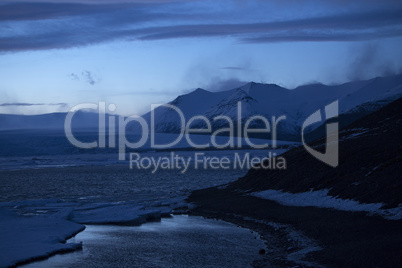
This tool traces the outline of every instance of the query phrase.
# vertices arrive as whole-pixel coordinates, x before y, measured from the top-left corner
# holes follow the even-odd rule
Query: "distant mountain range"
[[[241,87],[219,92],[210,92],[199,88],[192,92],[178,97],[169,103],[179,108],[187,120],[196,115],[206,116],[212,124],[212,129],[220,128],[227,122],[223,120],[212,121],[215,116],[226,115],[236,124],[238,117],[237,104],[241,103],[241,115],[242,125],[250,116],[261,115],[271,121],[272,116],[278,117],[285,114],[287,120],[282,120],[278,125],[278,140],[299,140],[301,126],[305,119],[317,110],[334,101],[339,100],[339,111],[343,118],[342,127],[384,106],[402,95],[402,75],[383,77],[331,86],[320,84],[314,84],[301,86],[291,90],[274,84],[248,83]],[[159,107],[154,110],[155,118],[155,131],[165,133],[179,132],[181,127],[179,115],[173,110],[167,107]],[[193,127],[201,127],[205,124],[201,120],[194,122]],[[151,112],[143,116],[150,122]],[[317,124],[310,128],[310,132],[321,125]],[[261,127],[257,120],[252,127]]]
[[[268,119],[271,124],[271,117],[286,116],[286,120],[281,120],[278,126],[278,140],[300,140],[300,128],[305,119],[314,112],[335,100],[339,100],[340,123],[341,127],[347,125],[363,116],[379,109],[402,95],[402,75],[380,77],[363,81],[351,82],[339,85],[333,85],[313,84],[301,86],[290,90],[274,84],[264,84],[251,82],[237,88],[219,92],[212,92],[199,88],[190,93],[180,96],[168,103],[179,108],[187,120],[196,115],[206,116],[212,124],[212,129],[222,128],[228,122],[224,120],[212,120],[217,116],[228,116],[236,125],[238,121],[238,105],[240,101],[242,107],[240,117],[242,126],[250,116],[260,115]],[[66,113],[53,113],[40,115],[22,115],[0,114],[0,130],[35,129],[63,129]],[[167,107],[161,106],[154,109],[155,121],[155,131],[162,133],[179,133],[181,128],[180,119],[177,112]],[[74,129],[96,129],[98,125],[98,114],[88,112],[78,112],[75,116],[73,122]],[[317,123],[309,129],[311,137],[315,138],[323,135],[323,128]],[[195,128],[205,127],[205,122],[196,119],[191,126]],[[142,116],[151,124],[151,111]],[[251,127],[257,128],[262,126],[262,122],[253,121]],[[128,130],[135,130],[134,126],[129,125]],[[265,135],[258,138],[271,138]]]
[[[58,112],[60,113],[53,113],[37,115],[27,115],[5,114],[0,114],[0,131],[5,130],[64,130],[64,123],[67,113]],[[97,113],[90,112],[86,112],[78,111],[74,116],[74,120],[72,121],[72,125],[74,129],[97,130],[99,121]]]

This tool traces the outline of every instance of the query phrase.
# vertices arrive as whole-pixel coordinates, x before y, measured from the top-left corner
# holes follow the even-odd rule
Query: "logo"
[[[171,104],[151,105],[150,116],[147,120],[140,116],[134,115],[126,117],[109,114],[109,112],[114,112],[117,107],[113,104],[106,105],[104,101],[97,104],[91,103],[79,104],[71,109],[65,118],[65,134],[70,143],[79,148],[87,149],[96,148],[117,148],[119,160],[125,161],[129,155],[130,167],[134,165],[138,167],[156,167],[156,169],[163,167],[186,170],[191,162],[197,167],[202,166],[201,162],[213,167],[229,168],[226,163],[229,162],[234,163],[233,168],[247,166],[243,163],[251,163],[251,167],[263,163],[269,163],[272,169],[286,169],[286,162],[282,155],[271,154],[270,150],[276,150],[278,143],[284,143],[278,141],[278,124],[286,119],[286,114],[278,117],[274,116],[270,120],[261,115],[253,115],[248,118],[242,118],[242,103],[238,101],[236,116],[230,117],[226,115],[220,115],[210,118],[203,115],[195,115],[188,119],[179,108]],[[321,115],[321,110],[317,110],[306,119],[302,125],[301,138],[304,148],[317,159],[333,167],[339,166],[338,132],[338,123],[326,123],[326,134],[325,153],[318,151],[307,145],[304,135],[312,124],[338,117],[338,100],[324,107],[324,116]],[[98,110],[98,129],[96,137],[91,136],[93,140],[84,142],[75,137],[72,130],[72,123],[74,115],[78,110]],[[154,155],[150,157],[142,157],[138,152],[153,151],[174,151],[184,144],[188,146],[186,148],[194,151],[199,150],[222,149],[233,150],[234,154],[230,161],[223,157],[220,162],[214,157],[201,157],[201,154],[195,154],[191,157],[187,155],[187,159],[176,154],[171,157],[160,157],[160,155]],[[154,111],[163,107],[163,113],[175,114],[181,120],[177,120],[180,132],[175,134],[174,139],[167,142],[162,138],[158,144],[156,137],[156,127],[158,121]],[[138,139],[134,142],[127,138],[126,128],[130,122],[135,122],[139,128]],[[250,158],[247,154],[240,160],[239,151],[244,149],[249,151],[258,150],[267,150],[265,156],[261,158]],[[253,139],[248,135],[253,134],[264,135],[265,139]],[[206,127],[202,128],[192,125],[194,121],[203,122]],[[216,121],[225,121],[226,125],[216,124]],[[285,142],[290,146],[291,142]],[[226,136],[221,134],[226,132]]]
[[[304,122],[302,126],[302,141],[303,145],[308,152],[316,158],[321,161],[333,167],[337,167],[339,163],[339,126],[338,122],[334,123],[326,123],[326,134],[325,153],[322,153],[308,146],[305,141],[304,134],[305,128],[315,123],[322,121],[321,111],[317,109],[317,111],[310,115]],[[339,113],[338,105],[338,101],[336,101],[327,105],[324,110],[325,116],[325,120],[328,120],[332,118],[338,117]]]

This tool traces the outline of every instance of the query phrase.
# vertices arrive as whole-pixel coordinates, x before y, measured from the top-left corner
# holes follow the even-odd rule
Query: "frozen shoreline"
[[[96,166],[46,168],[35,169],[5,170],[1,170],[3,187],[2,194],[3,202],[0,202],[1,217],[0,228],[1,237],[6,237],[2,234],[7,231],[7,238],[0,243],[0,267],[6,267],[47,257],[58,253],[80,249],[82,245],[78,243],[65,243],[67,239],[85,228],[84,224],[140,225],[149,221],[157,221],[175,211],[179,213],[186,213],[187,205],[184,201],[188,194],[193,190],[227,183],[244,174],[245,170],[208,170],[201,172],[194,170],[190,170],[189,174],[181,174],[175,170],[162,172],[155,175],[142,170],[130,170],[125,166],[117,166],[108,161],[102,162],[103,156],[95,162]],[[205,153],[224,156],[231,155],[234,151],[219,151]],[[262,155],[267,153],[262,151],[253,151],[253,155]],[[151,156],[168,154],[165,152],[157,153],[149,152]],[[194,153],[183,151],[182,154],[188,155]],[[20,243],[24,243],[26,248],[22,250]],[[78,160],[71,156],[71,161]],[[103,166],[99,164],[107,164],[112,166]],[[43,161],[37,158],[34,162]],[[245,149],[242,153],[249,152]],[[53,162],[59,162],[56,158]]]
[[[218,230],[213,231],[208,219],[196,220],[195,226],[170,220],[173,217],[167,217],[168,213],[154,210],[147,210],[142,207],[127,203],[119,204],[102,203],[94,204],[85,204],[75,208],[71,207],[71,203],[47,203],[47,208],[54,211],[49,215],[20,215],[0,207],[0,215],[2,219],[0,223],[0,234],[2,241],[0,248],[0,267],[11,267],[34,263],[40,260],[44,260],[55,255],[83,249],[87,245],[77,235],[86,229],[85,225],[92,226],[97,226],[101,229],[116,228],[127,228],[134,227],[142,229],[159,229],[162,221],[172,221],[170,228],[174,228],[175,232],[190,232],[190,229],[195,228],[191,233],[204,232],[204,239],[220,239],[221,247],[230,252],[238,250],[238,245],[245,246],[246,241],[250,240],[247,250],[252,257],[249,262],[258,258],[258,250],[265,247],[262,242],[260,248],[252,247],[255,243],[253,237],[247,238],[250,234],[256,238],[254,232],[250,230],[238,232],[243,234],[243,242],[239,244],[232,244],[237,238],[225,235]],[[43,203],[52,200],[38,200],[32,204],[31,209],[44,210]],[[169,238],[174,245],[180,237],[175,238],[174,233]],[[199,248],[202,244],[194,243],[186,247]],[[80,255],[75,255],[71,257],[65,256],[60,258],[74,261],[75,256]],[[104,239],[101,231],[96,239]],[[220,235],[215,237],[208,232],[215,232]],[[219,225],[232,225],[228,222],[223,222]],[[192,255],[201,253],[197,251],[191,251]],[[232,241],[227,246],[223,246],[227,241]],[[162,231],[167,228],[162,226]],[[180,218],[184,216],[172,216]],[[229,232],[237,232],[235,229]],[[158,258],[165,258],[158,255]],[[205,226],[202,225],[205,220]],[[156,238],[155,242],[160,240]],[[203,250],[208,250],[208,247]]]
[[[48,257],[58,253],[73,251],[81,248],[83,246],[79,243],[66,243],[67,239],[75,235],[85,229],[84,225],[79,224],[60,218],[40,216],[21,216],[9,211],[0,208],[0,214],[1,218],[0,225],[0,236],[2,239],[0,246],[0,267],[8,267]]]
[[[139,226],[103,225],[88,225],[85,230],[69,240],[69,242],[83,242],[82,250],[77,251],[66,254],[58,254],[47,259],[22,266],[28,268],[49,267],[62,268],[85,267],[89,265],[95,267],[164,267],[168,266],[191,267],[248,267],[253,260],[260,258],[259,250],[265,247],[264,243],[255,232],[237,226],[231,223],[194,216],[182,215],[174,215],[164,218],[159,221],[148,222]]]
[[[151,220],[160,220],[162,216],[170,212],[169,208],[158,209],[146,209],[131,202],[107,203],[99,203],[81,204],[61,202],[57,200],[37,200],[35,201],[22,201],[26,204],[21,205],[22,202],[3,202],[0,208],[0,236],[3,240],[0,244],[0,267],[9,267],[49,257],[55,254],[73,251],[83,248],[81,243],[66,243],[66,240],[74,236],[85,229],[85,224],[140,225]],[[15,210],[25,215],[18,214],[10,210],[10,206]]]

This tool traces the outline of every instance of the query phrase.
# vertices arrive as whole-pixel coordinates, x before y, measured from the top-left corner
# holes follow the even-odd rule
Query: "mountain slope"
[[[200,88],[199,88],[192,92],[184,95],[177,96],[179,97],[167,104],[177,107],[183,114],[185,120],[197,115],[203,115],[212,107],[217,104],[223,99],[229,96],[231,92],[223,92],[213,93]],[[143,115],[143,118],[151,125],[153,115],[156,121],[155,126],[155,132],[168,133],[179,133],[181,130],[181,118],[177,111],[165,106],[161,106],[154,109],[154,110]]]
[[[168,104],[177,106],[183,113],[186,120],[196,115],[205,116],[212,124],[213,130],[222,126],[222,120],[213,121],[214,117],[222,115],[227,116],[236,124],[237,118],[237,102],[242,103],[242,125],[250,117],[256,115],[262,115],[270,121],[273,116],[278,117],[285,115],[286,119],[281,121],[278,125],[278,136],[280,140],[300,140],[300,130],[303,123],[309,115],[335,101],[339,101],[339,113],[348,115],[342,125],[344,126],[359,118],[384,106],[402,95],[402,74],[388,77],[381,77],[363,81],[351,82],[339,85],[331,86],[316,84],[301,86],[291,90],[272,84],[248,83],[241,87],[226,91],[213,93],[200,89],[186,95],[180,96]],[[166,107],[159,107],[154,110],[155,116],[155,128],[157,132],[179,132],[181,126],[178,112]],[[356,106],[365,105],[365,111],[356,110]],[[150,112],[143,117],[150,122]],[[321,125],[316,123],[309,131],[311,131]],[[255,127],[260,127],[262,124],[255,123]]]
[[[384,203],[386,207],[398,207],[402,202],[402,182],[399,177],[402,172],[402,141],[400,137],[402,130],[402,97],[387,106],[357,121],[348,127],[341,130],[339,137],[339,151],[340,155],[339,166],[335,168],[329,167],[312,156],[301,146],[282,155],[286,160],[288,165],[286,170],[275,170],[253,169],[248,172],[246,176],[231,184],[227,189],[251,192],[273,189],[294,193],[307,192],[311,190],[322,190],[327,189],[330,196],[346,199],[353,199],[365,203]],[[320,139],[310,145],[323,152],[325,139]]]
[[[342,129],[340,135],[340,165],[336,168],[330,167],[311,156],[303,147],[293,149],[282,155],[287,160],[287,170],[275,170],[251,169],[246,176],[227,186],[215,187],[194,191],[187,200],[192,203],[192,214],[221,219],[258,231],[270,246],[269,251],[256,267],[270,267],[273,263],[279,267],[310,267],[306,262],[319,262],[314,267],[400,267],[402,262],[402,220],[389,220],[382,217],[371,216],[366,213],[323,208],[319,202],[303,205],[304,199],[329,188],[328,195],[335,197],[331,201],[357,203],[350,200],[339,199],[352,199],[366,203],[383,202],[383,211],[396,210],[401,211],[402,171],[402,141],[400,136],[402,125],[402,98]],[[259,195],[268,191],[280,193],[288,200],[280,200]],[[310,145],[322,150],[324,140],[318,140]],[[300,243],[295,234],[308,237]],[[288,204],[298,195],[300,203]],[[316,244],[309,244],[309,238]]]

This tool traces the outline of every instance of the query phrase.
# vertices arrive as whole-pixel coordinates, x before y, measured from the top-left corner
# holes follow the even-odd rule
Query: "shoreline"
[[[304,260],[304,256],[311,251],[315,251],[320,249],[320,246],[314,241],[306,237],[295,229],[288,225],[284,225],[271,222],[265,222],[250,218],[243,218],[239,215],[219,214],[219,215],[210,211],[197,211],[191,211],[189,215],[194,216],[201,216],[208,219],[208,218],[225,221],[259,234],[260,239],[264,240],[265,248],[265,252],[261,254],[261,258],[255,259],[251,264],[252,267],[288,267],[292,266],[301,267],[324,267],[311,260]],[[314,244],[314,248],[306,247],[302,247],[303,242]],[[295,239],[291,234],[292,232],[297,233],[303,240]],[[298,255],[296,260],[287,258],[291,254]]]
[[[401,247],[402,235],[401,220],[386,220],[378,216],[368,216],[362,212],[350,212],[331,209],[311,207],[293,207],[281,205],[273,201],[261,199],[256,197],[246,196],[216,187],[194,191],[186,201],[195,205],[191,211],[191,215],[197,215],[224,220],[258,232],[270,247],[264,257],[263,261],[256,260],[252,265],[256,267],[263,267],[268,264],[273,264],[279,267],[287,267],[291,265],[298,265],[302,267],[316,267],[320,265],[327,267],[341,267],[345,266],[364,267],[397,267],[402,264]],[[295,230],[309,240],[312,251],[304,250],[289,238],[289,230]],[[294,261],[288,257],[299,251],[307,253],[300,255],[301,259]]]
[[[105,252],[111,253],[110,248],[114,251],[118,248],[129,252],[133,249],[136,254],[124,254],[128,256],[120,259],[122,264],[128,264],[130,259],[140,267],[140,263],[144,264],[144,255],[134,249],[141,247],[140,252],[151,254],[160,254],[160,250],[155,250],[154,245],[164,236],[166,245],[170,245],[174,248],[166,247],[160,248],[162,255],[145,257],[145,263],[147,258],[153,262],[157,263],[161,260],[169,260],[168,265],[178,264],[180,258],[191,266],[201,260],[204,265],[208,265],[208,261],[215,261],[222,256],[226,256],[217,263],[211,262],[216,267],[247,267],[254,259],[259,257],[259,249],[264,248],[264,242],[257,233],[251,232],[245,228],[240,228],[231,222],[213,220],[209,218],[185,214],[166,216],[159,222],[147,222],[141,226],[131,226],[111,224],[87,225],[88,234],[82,233],[71,242],[82,241],[86,255],[53,254],[57,258],[42,258],[32,259],[17,264],[17,266],[26,264],[30,267],[37,267],[47,266],[52,267],[55,263],[57,267],[83,267],[86,262],[100,264],[102,260],[108,267],[117,257],[104,257]],[[177,239],[183,237],[194,241],[183,249],[183,245],[175,246],[177,241],[186,242]],[[116,237],[126,245],[128,239],[136,238],[137,242],[133,243],[129,248],[121,247],[121,243],[116,243]],[[141,240],[149,241],[153,237],[148,245]],[[192,259],[191,254],[199,257]],[[199,243],[199,237],[205,243]],[[203,256],[207,252],[211,254],[207,256]],[[179,232],[174,236],[170,233]],[[98,235],[102,236],[100,241]],[[166,255],[166,251],[171,253]],[[34,262],[39,263],[35,266]],[[159,265],[155,267],[164,267]],[[236,245],[244,245],[239,247]]]
[[[32,258],[20,261],[9,267],[10,268],[18,267],[37,262],[46,260],[56,255],[68,254],[69,253],[82,250],[82,243],[79,243],[76,248],[65,249],[61,249],[51,252],[48,253],[41,256],[32,257]],[[80,230],[65,238],[64,244],[68,242],[66,241],[74,237],[78,234],[84,231],[85,231],[86,227],[84,224],[84,227]]]
[[[330,209],[310,207],[293,207],[281,205],[276,202],[251,196],[245,196],[217,187],[213,187],[194,191],[187,199],[189,209],[188,213],[182,211],[176,214],[187,214],[191,216],[201,216],[207,219],[212,218],[225,221],[258,233],[265,245],[265,253],[251,263],[252,267],[287,267],[291,266],[306,267],[336,267],[350,265],[358,267],[397,267],[402,261],[399,253],[402,248],[399,243],[402,239],[401,220],[386,220],[377,216],[368,216],[363,212],[349,212]],[[22,261],[15,265],[21,265],[49,258],[49,256]],[[50,255],[62,254],[68,252],[62,251]]]

